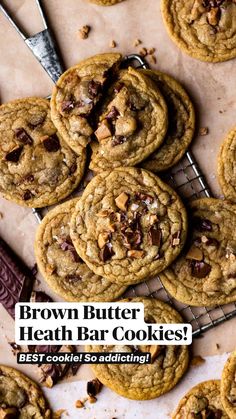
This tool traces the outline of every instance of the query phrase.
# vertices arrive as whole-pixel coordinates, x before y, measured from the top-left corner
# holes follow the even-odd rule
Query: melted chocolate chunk
[[[26,201],[31,199],[33,195],[32,195],[31,191],[27,189],[24,193],[23,195],[23,199]]]
[[[20,351],[21,350],[21,346],[17,344],[14,342],[9,342],[9,345],[14,349],[12,350]]]
[[[23,146],[20,146],[7,153],[5,158],[7,159],[5,160],[16,163],[19,161],[23,148]]]
[[[208,246],[212,246],[219,247],[219,241],[217,239],[213,238],[206,238],[208,239],[206,243],[204,243]]]
[[[215,8],[221,6],[224,2],[226,0],[202,0],[202,3],[204,7],[209,8]]]
[[[193,220],[194,226],[198,231],[212,231],[212,222],[210,220],[204,219],[197,217],[196,216]]]
[[[77,274],[73,275],[67,275],[66,279],[68,282],[69,283],[76,283],[82,280],[82,277],[80,275],[76,275]]]
[[[94,80],[91,80],[88,84],[88,92],[91,98],[96,98],[101,91],[101,87],[102,87],[101,83]]]
[[[151,195],[141,192],[137,192],[135,195],[135,198],[138,200],[140,200],[147,205],[153,203],[154,199]]]
[[[112,140],[111,144],[113,147],[118,145],[122,144],[127,141],[127,137],[123,136],[114,136]]]
[[[192,275],[197,278],[201,279],[206,277],[211,271],[211,266],[205,262],[203,261],[192,260],[190,263]]]
[[[75,105],[75,102],[72,100],[66,100],[62,102],[61,107],[62,112],[69,112],[74,109]]]
[[[15,134],[19,142],[23,143],[24,144],[28,144],[32,145],[33,144],[33,140],[30,136],[25,130],[24,128],[18,128],[16,129],[15,130]]]
[[[70,169],[70,175],[74,174],[76,172],[77,168],[77,164],[75,163],[73,163]]]
[[[96,378],[87,383],[87,393],[90,397],[94,397],[100,392],[102,387],[102,383]]]
[[[45,114],[35,115],[33,115],[28,123],[29,128],[33,130],[34,129],[43,124],[46,118],[46,112]]]
[[[151,245],[154,245],[160,247],[162,235],[161,230],[154,225],[154,226],[151,227],[148,233],[149,240]]]
[[[109,112],[106,116],[106,119],[109,120],[113,121],[117,119],[117,118],[120,114],[116,107],[114,106],[112,106]]]
[[[57,152],[60,148],[60,143],[58,138],[56,134],[54,134],[54,135],[46,137],[43,141],[43,145],[45,149],[49,152]]]
[[[112,245],[109,243],[107,243],[100,251],[100,259],[104,262],[105,262],[110,259],[114,255],[114,251],[112,249]]]
[[[28,174],[30,175],[27,175],[22,179],[24,183],[25,182],[32,183],[34,180],[34,176],[32,174]]]

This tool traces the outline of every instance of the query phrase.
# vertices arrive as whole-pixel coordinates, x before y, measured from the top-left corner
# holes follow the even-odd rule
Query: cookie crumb
[[[154,55],[150,55],[149,59],[152,64],[156,64],[157,60],[155,56]]]
[[[0,212],[0,220],[3,219],[4,216],[2,212]]]
[[[134,48],[135,47],[139,46],[142,42],[140,39],[136,39],[133,44]]]
[[[141,55],[143,57],[147,56],[147,49],[144,47],[139,50],[139,55]]]
[[[75,407],[78,408],[83,408],[84,407],[84,403],[80,400],[77,400],[75,403]]]
[[[88,25],[84,25],[80,30],[79,28],[79,35],[81,39],[87,39],[90,31],[91,29],[92,28]]]
[[[204,362],[205,364],[205,359],[200,356],[194,356],[191,361],[191,366],[198,366],[203,364]]]
[[[110,48],[116,48],[117,44],[114,40],[111,40],[110,44]]]
[[[217,342],[216,344],[216,349],[219,350],[220,348],[220,346]]]
[[[92,398],[90,395],[88,399],[89,403],[93,404],[96,403],[97,399],[97,398],[92,396]]]
[[[201,127],[199,131],[200,136],[204,136],[208,134],[209,132],[209,131],[208,127]]]
[[[53,415],[52,419],[61,419],[63,414],[64,414],[68,416],[67,410],[65,409],[60,409],[58,410],[54,412],[53,411]]]
[[[150,55],[153,55],[156,50],[153,46],[151,49],[150,47],[147,51],[149,56]]]

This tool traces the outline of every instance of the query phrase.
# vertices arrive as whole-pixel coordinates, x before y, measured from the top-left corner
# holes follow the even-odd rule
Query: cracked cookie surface
[[[134,352],[137,350],[144,352],[151,352],[152,356],[152,360],[150,364],[101,364],[91,365],[92,369],[97,377],[101,382],[112,390],[121,395],[128,398],[138,400],[146,400],[158,397],[172,389],[176,385],[183,375],[188,367],[189,353],[187,346],[172,346],[144,345],[136,347],[120,345],[115,346],[95,346],[91,345],[86,347],[86,351],[91,352]],[[150,323],[180,323],[183,321],[180,315],[171,307],[167,304],[153,298],[139,297],[141,298],[130,298],[121,301],[124,302],[144,302],[144,310],[145,322]]]
[[[0,417],[5,418],[13,418],[27,419],[31,418],[40,419],[51,419],[51,412],[41,390],[33,381],[17,370],[13,368],[1,365],[0,366]]]
[[[227,137],[223,143],[221,147],[218,159],[218,174],[219,182],[225,198],[231,201],[236,202],[236,127],[230,131]]]
[[[221,400],[224,408],[230,419],[234,419],[236,416],[236,351],[231,353],[231,354],[225,364],[222,375],[221,382]]]
[[[189,223],[191,227],[191,232],[184,251],[178,259],[166,270],[160,273],[160,278],[167,291],[176,299],[184,303],[195,306],[211,306],[217,304],[225,304],[231,302],[236,301],[236,206],[224,201],[211,198],[204,198],[193,201],[190,206]]]
[[[130,67],[128,70],[119,71],[118,79],[109,89],[102,107],[98,127],[95,133],[97,141],[91,142],[92,150],[92,154],[90,168],[96,172],[100,172],[122,166],[133,166],[139,163],[147,157],[162,144],[167,130],[168,122],[167,106],[157,86],[152,80],[142,73]]]
[[[163,144],[141,164],[142,167],[153,172],[158,172],[166,170],[176,164],[183,156],[192,140],[195,127],[195,113],[193,105],[189,97],[184,89],[175,79],[168,75],[158,71],[148,70],[142,70],[142,72],[151,78],[156,83],[166,102],[168,110],[169,122],[167,133]]]
[[[180,402],[175,413],[173,414],[172,419],[203,418],[228,419],[228,416],[224,410],[221,402],[220,393],[220,380],[210,380],[200,383],[192,388]]]
[[[51,105],[51,114],[53,122],[64,139],[74,151],[80,154],[90,141],[93,130],[92,123],[94,110],[102,98],[103,93],[107,80],[114,70],[119,64],[122,58],[121,54],[115,53],[107,53],[93,56],[68,69],[58,80],[52,92]]]
[[[0,108],[0,192],[5,198],[24,206],[33,207],[42,207],[56,203],[71,193],[79,183],[84,172],[86,156],[84,151],[79,155],[75,154],[60,137],[50,118],[50,109],[48,100],[37,98],[27,98],[13,101],[3,105]]]
[[[225,61],[236,57],[236,4],[235,0],[162,0],[161,8],[164,21],[170,36],[177,45],[185,52],[193,57],[203,61],[214,62]]]
[[[71,220],[71,238],[78,253],[92,271],[99,275],[119,284],[126,285],[139,282],[158,273],[166,267],[178,256],[185,242],[187,227],[187,218],[185,209],[178,195],[155,175],[142,169],[132,168],[118,168],[111,172],[104,172],[94,177],[84,191],[81,198],[76,207]]]
[[[79,257],[72,243],[70,236],[70,221],[71,215],[79,199],[76,198],[56,207],[47,214],[38,228],[35,241],[35,252],[37,264],[42,274],[52,289],[59,295],[69,301],[112,301],[119,297],[127,288],[110,282],[106,279],[95,275]]]

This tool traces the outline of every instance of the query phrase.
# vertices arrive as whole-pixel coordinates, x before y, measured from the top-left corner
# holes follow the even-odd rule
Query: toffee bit
[[[84,404],[81,400],[77,400],[75,403],[75,407],[78,408],[84,408]]]
[[[208,135],[209,131],[208,127],[201,127],[199,131],[200,136],[204,136]]]
[[[113,40],[111,40],[110,45],[109,44],[110,48],[116,48],[117,45],[115,41]]]
[[[79,35],[81,39],[87,39],[89,35],[89,33],[91,29],[92,28],[88,25],[84,25],[83,27],[79,29]]]
[[[143,42],[139,39],[135,39],[134,43],[133,41],[133,46],[136,47],[138,46]]]
[[[199,356],[194,356],[191,361],[190,365],[193,366],[198,366],[203,364],[204,362],[205,364],[205,359],[198,355]]]
[[[154,55],[150,55],[149,60],[152,64],[156,64],[157,62],[157,60],[155,56]]]
[[[144,47],[139,50],[139,55],[141,55],[143,57],[147,56],[147,49]]]
[[[3,219],[4,216],[2,212],[0,212],[0,220]]]

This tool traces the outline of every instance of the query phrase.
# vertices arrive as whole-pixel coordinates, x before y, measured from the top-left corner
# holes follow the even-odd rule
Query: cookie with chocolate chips
[[[229,418],[234,419],[236,416],[236,351],[231,353],[231,354],[225,364],[222,375],[221,382],[221,399],[223,407],[227,414],[228,414]]]
[[[78,155],[71,150],[61,138],[52,122],[50,118],[50,106],[47,100],[39,98],[27,98],[13,101],[0,107],[0,192],[5,198],[24,206],[33,207],[42,207],[56,203],[70,194],[78,185],[84,172],[86,157],[84,150]]]
[[[221,402],[220,393],[220,380],[210,380],[201,383],[192,388],[180,402],[175,413],[174,413],[172,417],[173,419],[192,418],[201,419],[199,418],[224,419],[228,419],[228,415],[224,410]]]
[[[30,379],[16,369],[2,365],[0,365],[0,418],[26,418],[49,419],[52,417],[51,412],[45,399],[41,389]]]
[[[90,141],[94,130],[93,129],[94,110],[98,105],[102,98],[107,81],[116,69],[120,62],[122,56],[117,53],[108,53],[94,56],[82,61],[75,66],[68,69],[58,80],[52,92],[51,105],[51,115],[54,123],[63,138],[74,151],[80,154]]]
[[[227,137],[223,143],[221,147],[218,159],[218,174],[219,182],[225,198],[231,201],[236,202],[236,127],[230,131]]]
[[[111,172],[105,171],[93,178],[84,191],[72,216],[70,234],[74,245],[79,255],[93,272],[111,281],[121,285],[128,285],[140,282],[146,278],[155,275],[167,267],[179,254],[185,242],[187,227],[187,218],[185,209],[178,195],[155,175],[142,169],[132,168],[118,168]]]
[[[175,43],[185,52],[193,57],[203,61],[214,62],[219,62],[228,60],[236,57],[236,4],[235,0],[163,0],[161,5],[163,18],[169,34]]]
[[[185,250],[177,260],[166,270],[160,274],[160,278],[163,284],[169,293],[178,300],[184,303],[195,306],[209,306],[228,303],[236,300],[236,206],[224,201],[211,198],[202,198],[192,202],[190,208],[190,235]]]
[[[106,279],[95,275],[79,257],[74,247],[70,237],[70,227],[69,227],[71,215],[75,208],[76,204],[79,201],[78,198],[69,201],[58,206],[52,210],[45,216],[36,233],[35,246],[35,253],[37,264],[41,273],[51,288],[59,295],[68,301],[81,301],[85,302],[90,301],[112,301],[118,298],[127,288],[110,282]]]
[[[189,358],[188,346],[174,346],[142,345],[137,347],[131,346],[95,346],[91,345],[86,347],[86,351],[91,352],[151,352],[151,364],[96,364],[91,366],[97,378],[105,385],[120,395],[130,399],[139,400],[146,400],[158,397],[172,389],[180,380],[187,369]],[[140,302],[144,303],[144,308],[145,322],[150,323],[180,323],[183,321],[180,315],[171,307],[167,304],[153,298],[147,298],[141,297],[130,299],[122,300],[122,302]]]
[[[91,142],[92,150],[92,154],[90,168],[96,172],[100,172],[122,166],[133,166],[139,163],[145,159],[161,145],[164,140],[168,124],[167,106],[156,84],[144,74],[132,68],[127,69],[119,72],[118,79],[110,88],[104,101],[99,119],[99,123],[95,132],[96,141]]]
[[[166,102],[168,108],[169,124],[167,133],[163,144],[141,164],[142,167],[153,172],[160,172],[168,169],[177,163],[183,156],[192,141],[195,127],[195,113],[193,105],[188,95],[185,90],[175,79],[168,75],[158,71],[148,70],[140,70],[146,75],[152,79],[156,83]]]

